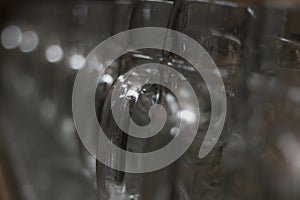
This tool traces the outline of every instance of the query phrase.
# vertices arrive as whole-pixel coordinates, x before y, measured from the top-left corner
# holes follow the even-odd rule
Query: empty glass
[[[189,64],[175,57],[171,61],[175,67],[187,77],[197,93],[201,112],[201,119],[197,137],[190,148],[176,164],[176,169],[174,181],[174,194],[173,199],[217,199],[224,196],[222,189],[225,185],[224,181],[225,175],[223,169],[223,150],[232,134],[232,128],[230,123],[233,117],[232,113],[235,112],[235,106],[236,104],[235,97],[237,90],[237,83],[243,73],[244,68],[241,63],[242,54],[248,30],[248,23],[251,17],[246,5],[231,2],[219,1],[209,3],[204,1],[186,1],[181,12],[182,25],[178,22],[177,29],[192,37],[204,47],[213,59],[221,73],[225,86],[227,97],[227,111],[226,122],[221,137],[211,153],[202,159],[198,159],[198,153],[209,124],[211,104],[206,84],[201,77]]]
[[[300,128],[298,122],[300,110],[299,101],[299,79],[300,75],[299,70],[299,51],[300,31],[299,26],[296,25],[300,18],[299,5],[293,1],[277,1],[275,2],[267,1],[258,9],[257,18],[252,25],[251,37],[247,51],[249,56],[244,62],[249,70],[246,80],[246,87],[243,93],[244,97],[240,98],[240,107],[239,111],[244,122],[241,123],[238,130],[242,137],[240,139],[244,144],[243,163],[238,169],[244,169],[240,175],[243,179],[239,184],[240,188],[251,188],[239,195],[235,193],[235,198],[229,199],[239,199],[247,194],[248,199],[299,199],[299,146],[299,133]]]
[[[168,199],[170,194],[168,187],[170,187],[169,181],[170,177],[170,173],[166,173],[164,169],[158,172],[143,174],[134,174],[126,173],[111,169],[98,162],[97,167],[98,187],[100,199],[154,199]],[[130,23],[130,28],[135,28],[147,26],[162,27],[167,27],[170,13],[172,6],[172,2],[162,1],[137,1],[133,6]],[[105,102],[102,113],[101,121],[102,127],[108,138],[116,145],[127,150],[137,152],[145,152],[150,147],[154,145],[148,145],[148,141],[131,137],[122,132],[115,123],[111,111],[111,91]],[[156,85],[148,85],[143,88],[143,94],[138,91],[134,91],[140,93],[140,97],[128,97],[128,101],[135,107],[132,116],[138,123],[147,124],[148,120],[148,110],[153,103],[159,101],[160,97],[159,93],[160,87]],[[129,75],[124,77],[124,73],[138,65],[155,62],[159,63],[162,53],[160,50],[150,49],[142,49],[134,51],[122,56],[119,60],[120,66],[120,76],[115,85],[124,79],[128,80]],[[128,82],[127,88],[133,87],[136,80],[132,79],[132,83]],[[136,78],[144,76],[141,74],[137,74]],[[112,156],[111,152],[107,152],[108,157]],[[129,37],[129,42],[135,39]],[[151,186],[155,183],[155,187]],[[122,112],[119,116],[122,117]]]
[[[99,163],[97,169],[99,193],[101,199],[215,199],[222,194],[222,150],[225,144],[225,139],[230,133],[229,124],[226,125],[221,138],[212,152],[202,160],[198,158],[198,153],[209,124],[210,114],[210,99],[206,85],[203,79],[189,63],[179,56],[168,52],[163,52],[159,50],[147,49],[134,52],[124,56],[123,67],[124,72],[140,64],[155,62],[164,64],[175,69],[185,76],[192,86],[197,96],[201,112],[201,120],[197,136],[193,144],[183,156],[175,163],[163,169],[154,172],[142,174],[133,174],[116,171],[108,168]],[[245,5],[225,2],[177,1],[174,6],[168,2],[139,1],[134,7],[131,22],[131,28],[138,26],[160,26],[172,28],[182,32],[194,38],[206,49],[217,65],[224,79],[228,101],[228,120],[230,120],[234,102],[233,102],[236,90],[236,83],[242,73],[241,61],[242,51],[247,32],[247,22],[251,16]],[[131,72],[120,77],[115,83],[122,82],[127,91],[124,102],[129,104],[131,117],[140,125],[145,125],[149,123],[148,111],[151,106],[156,103],[162,104],[167,110],[168,119],[163,129],[156,136],[146,139],[139,139],[129,136],[118,128],[112,116],[111,105],[111,95],[106,99],[101,120],[104,131],[114,144],[126,150],[136,152],[148,152],[156,150],[164,146],[176,136],[176,131],[181,120],[178,114],[181,110],[175,95],[167,89],[155,84],[148,84],[141,88],[136,87],[140,79],[146,74],[139,73],[135,74]],[[178,80],[167,77],[161,72],[155,72],[159,77],[172,81],[175,85]],[[107,152],[108,158],[116,156],[111,152]],[[125,117],[124,121],[129,120],[121,112],[119,118]],[[164,5],[169,10],[169,14],[163,10]],[[180,40],[175,45],[183,45]]]

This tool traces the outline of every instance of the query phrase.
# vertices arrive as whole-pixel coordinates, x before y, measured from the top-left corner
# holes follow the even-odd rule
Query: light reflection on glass
[[[71,69],[78,70],[82,68],[85,64],[85,60],[84,56],[83,56],[79,54],[75,54],[71,56],[69,60],[69,65]]]
[[[171,136],[173,136],[174,137],[178,135],[180,130],[178,127],[172,127],[170,131]]]
[[[104,82],[108,84],[112,84],[113,82],[113,77],[111,75],[107,74],[103,75],[103,76],[101,80],[101,82]]]
[[[2,31],[1,38],[1,42],[4,48],[9,49],[13,49],[15,48],[21,43],[22,39],[22,33],[19,27],[15,25],[12,25],[7,27]]]
[[[39,39],[36,33],[32,31],[26,31],[24,32],[23,32],[22,36],[22,40],[19,47],[22,52],[27,53],[33,51],[37,47],[39,43]]]
[[[45,56],[47,60],[48,61],[52,63],[55,63],[61,61],[63,57],[63,52],[62,48],[58,45],[52,45],[48,47],[47,48],[45,52]]]
[[[192,123],[196,121],[196,115],[190,110],[182,110],[184,111],[180,111],[176,114],[178,114],[178,117],[182,117],[182,119],[189,123]]]

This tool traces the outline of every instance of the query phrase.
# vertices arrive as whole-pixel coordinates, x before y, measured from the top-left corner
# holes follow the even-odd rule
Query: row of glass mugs
[[[136,1],[132,6],[129,28],[149,26],[171,28],[182,32],[192,37],[206,49],[213,59],[221,72],[225,84],[228,103],[227,119],[221,138],[212,152],[201,160],[197,156],[210,120],[210,99],[206,85],[201,77],[190,64],[177,55],[152,49],[143,49],[124,55],[118,61],[118,76],[143,63],[162,63],[174,68],[185,76],[196,92],[201,112],[201,119],[197,137],[192,145],[180,159],[171,165],[161,170],[143,174],[130,174],[111,169],[98,162],[97,169],[99,199],[260,199],[270,198],[275,199],[295,199],[299,196],[297,188],[297,162],[297,152],[298,148],[297,135],[299,131],[296,121],[299,115],[299,71],[299,32],[295,23],[299,15],[295,7],[291,8],[288,3],[282,8],[282,3],[263,3],[256,6],[232,2],[180,1],[171,2],[163,1]],[[126,150],[136,152],[149,152],[161,148],[174,138],[180,119],[177,114],[181,110],[173,93],[165,88],[153,84],[134,91],[134,95],[128,95],[126,99],[130,105],[131,116],[138,124],[145,125],[149,123],[148,110],[154,103],[160,103],[166,108],[168,115],[167,123],[160,133],[149,139],[139,139],[129,136],[118,128],[112,116],[110,91],[101,111],[100,122],[108,138],[116,145]],[[121,76],[127,88],[132,90],[144,74]],[[108,157],[115,157],[112,152],[107,152]]]
[[[29,2],[18,5],[11,4],[9,11],[2,20],[1,41],[1,85],[3,90],[2,115],[6,120],[0,125],[4,136],[0,139],[7,142],[5,150],[13,160],[16,160],[18,164],[13,163],[11,169],[18,179],[19,193],[29,199],[82,199],[82,195],[87,199],[94,199],[96,191],[96,162],[87,152],[77,137],[72,117],[72,90],[77,71],[84,65],[86,55],[97,45],[111,35],[127,29],[126,23],[128,14],[127,10],[131,8],[126,1],[119,2],[97,1],[86,1],[84,2]],[[116,63],[108,72],[106,79],[99,84],[99,90],[104,91],[108,89],[116,75],[118,75]],[[102,97],[96,97],[98,101],[97,107],[101,105]],[[84,176],[78,172],[83,172]]]

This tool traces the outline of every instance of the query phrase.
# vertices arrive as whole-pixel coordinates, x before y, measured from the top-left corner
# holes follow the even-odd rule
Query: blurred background
[[[300,2],[296,0],[235,0],[230,1],[198,0],[116,0],[48,1],[44,0],[34,1],[1,0],[0,5],[0,149],[0,200],[92,200],[96,199],[127,200],[213,200],[217,199],[240,200],[256,199],[267,200],[300,200],[300,11]],[[156,102],[163,103],[172,119],[159,137],[144,142],[128,137],[124,138],[113,122],[110,109],[110,97],[112,85],[117,83],[121,76],[133,67],[145,63],[154,62],[166,64],[181,72],[189,81],[197,94],[203,115],[200,124],[198,137],[188,151],[177,161],[170,166],[158,171],[145,174],[127,174],[109,169],[91,157],[81,143],[77,135],[72,116],[72,90],[77,71],[85,66],[85,58],[91,50],[108,37],[128,29],[149,26],[170,28],[185,33],[201,44],[209,53],[219,68],[225,84],[228,101],[228,110],[225,127],[220,140],[213,151],[205,158],[200,161],[197,157],[210,118],[210,101],[206,86],[201,76],[196,74],[192,66],[179,56],[166,52],[150,49],[136,51],[123,56],[113,63],[99,82],[96,97],[96,108],[99,120],[109,133],[107,135],[117,146],[134,151],[148,151],[157,148],[170,141],[176,134],[176,123],[171,116],[176,116],[177,104],[171,93],[157,86],[144,87],[143,92],[137,91],[139,98],[134,100],[133,118],[141,123],[146,123],[143,112]]]

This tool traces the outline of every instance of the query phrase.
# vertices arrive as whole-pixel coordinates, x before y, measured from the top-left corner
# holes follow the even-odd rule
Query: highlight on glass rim
[[[300,200],[300,2],[296,0],[79,0],[75,1],[47,0],[1,0],[0,6],[0,200],[254,200]]]

